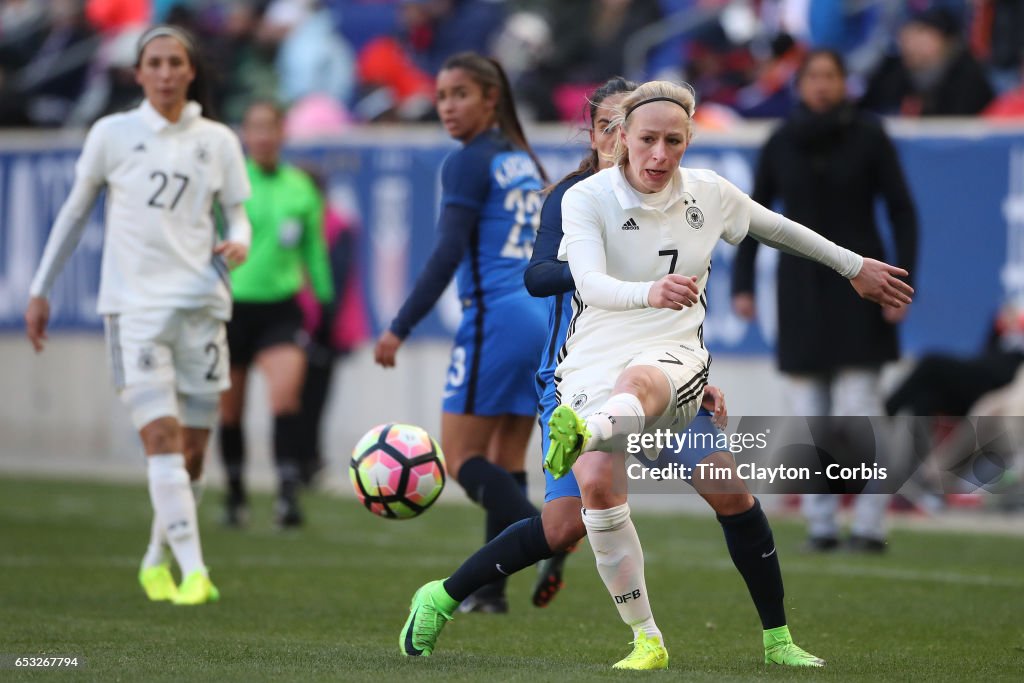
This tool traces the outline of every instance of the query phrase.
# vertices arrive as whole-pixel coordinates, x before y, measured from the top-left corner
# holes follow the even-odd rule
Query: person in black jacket
[[[980,113],[994,98],[994,93],[984,69],[971,54],[962,40],[960,21],[947,8],[935,7],[912,15],[899,31],[899,54],[888,58],[872,76],[861,102],[863,107],[883,115],[918,116],[972,116]]]
[[[762,149],[756,172],[753,199],[767,207],[780,200],[786,215],[816,230],[830,240],[870,258],[884,258],[882,238],[875,220],[875,200],[885,198],[897,256],[894,262],[913,274],[917,244],[917,216],[894,145],[876,119],[855,109],[846,97],[846,71],[841,57],[830,49],[810,52],[796,75],[800,103],[794,113],[776,130]],[[819,264],[782,253],[778,265],[778,366],[786,378],[786,392],[793,414],[805,416],[885,416],[878,385],[881,366],[900,357],[896,326],[908,309],[881,308],[861,298]],[[888,499],[880,495],[859,495],[852,530],[851,547],[860,550],[884,550],[884,512]],[[837,496],[829,494],[807,495],[802,504],[810,522],[810,549],[827,550],[838,547]],[[758,242],[748,238],[740,245],[734,266],[732,289],[734,311],[746,320],[754,319],[754,262]]]

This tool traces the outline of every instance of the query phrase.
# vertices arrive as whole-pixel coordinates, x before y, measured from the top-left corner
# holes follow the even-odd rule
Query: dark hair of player
[[[587,101],[588,121],[590,130],[594,128],[598,109],[606,98],[617,94],[631,92],[637,88],[638,84],[621,76],[614,76],[593,92]],[[597,149],[592,149],[575,170],[571,172],[561,179],[559,183],[571,178],[589,174],[597,171],[601,165]]]
[[[520,122],[508,78],[500,64],[496,60],[471,52],[461,52],[450,57],[442,64],[442,70],[462,69],[487,93],[492,89],[499,91],[496,109],[497,124],[504,135],[515,145],[527,153],[534,162],[543,181],[548,182],[546,174],[538,158],[527,141]]]

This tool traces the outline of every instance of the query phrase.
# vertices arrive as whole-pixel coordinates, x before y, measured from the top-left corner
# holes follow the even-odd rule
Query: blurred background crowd
[[[214,81],[219,118],[238,124],[247,103],[257,97],[273,98],[290,107],[290,125],[309,133],[334,134],[351,122],[416,121],[432,119],[433,75],[447,56],[467,49],[498,57],[508,72],[525,118],[542,122],[577,119],[583,94],[611,75],[688,80],[697,89],[704,124],[724,127],[739,118],[776,117],[790,112],[794,102],[793,75],[807,49],[833,47],[847,58],[852,94],[865,108],[887,116],[1024,116],[1022,61],[1024,54],[1024,0],[112,0],[0,0],[0,125],[10,127],[85,127],[102,115],[133,105],[139,96],[133,75],[136,42],[144,26],[164,21],[187,26],[199,34]]]

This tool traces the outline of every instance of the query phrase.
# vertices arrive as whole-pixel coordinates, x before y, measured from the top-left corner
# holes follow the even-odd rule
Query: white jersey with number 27
[[[102,188],[106,187],[106,225],[98,309],[101,314],[123,313],[147,309],[187,309],[208,308],[216,317],[227,320],[232,310],[226,265],[213,252],[217,239],[212,211],[215,198],[224,206],[234,206],[246,200],[251,192],[239,138],[226,126],[202,117],[199,104],[188,102],[178,122],[168,122],[145,100],[137,109],[101,118],[90,130],[77,164],[75,186],[55,224],[52,235],[32,285],[32,295],[45,296],[80,235],[81,221]]]

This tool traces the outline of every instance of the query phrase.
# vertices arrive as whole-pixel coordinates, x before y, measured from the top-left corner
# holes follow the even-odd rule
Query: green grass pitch
[[[459,615],[444,631],[434,657],[411,660],[398,655],[398,637],[412,593],[424,581],[445,576],[481,542],[483,513],[469,506],[443,505],[414,521],[396,522],[374,518],[351,499],[320,494],[308,496],[309,526],[299,533],[281,534],[270,528],[270,498],[255,496],[251,528],[243,533],[218,527],[220,492],[209,490],[201,512],[205,556],[223,596],[221,603],[196,608],[147,603],[136,581],[136,569],[147,539],[151,511],[144,486],[0,478],[0,655],[77,654],[88,662],[78,671],[0,670],[0,680],[195,681],[458,681],[465,680],[544,681],[635,680],[646,675],[695,681],[784,680],[940,681],[1019,680],[1024,669],[1024,538],[974,534],[896,531],[887,557],[800,555],[803,527],[795,522],[774,522],[786,584],[789,622],[798,643],[829,662],[825,670],[801,671],[764,666],[757,617],[740,578],[731,565],[718,524],[708,516],[634,515],[646,548],[648,587],[671,654],[671,670],[652,674],[612,673],[610,665],[629,651],[629,635],[602,586],[586,545],[570,560],[567,589],[544,611],[528,605],[533,570],[514,576],[509,589],[512,611],[508,616]],[[454,485],[446,497],[462,495]]]

